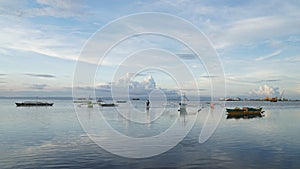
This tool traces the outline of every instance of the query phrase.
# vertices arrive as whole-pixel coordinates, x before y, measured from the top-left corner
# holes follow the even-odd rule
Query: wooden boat
[[[251,113],[249,114],[254,113],[258,113],[262,112],[262,108],[261,107],[257,108],[245,107],[241,108],[237,107],[233,109],[230,109],[226,108],[227,112],[231,114],[246,113]]]
[[[250,117],[248,118],[255,117],[262,117],[262,113],[264,112],[261,107],[257,108],[245,107],[241,108],[235,107],[237,108],[231,109],[226,108],[226,110],[228,114],[227,113],[227,118],[234,117],[242,117],[246,118]]]
[[[54,103],[43,102],[35,101],[24,101],[26,102],[16,103],[18,102],[15,103],[17,107],[21,107],[32,106],[53,106]]]

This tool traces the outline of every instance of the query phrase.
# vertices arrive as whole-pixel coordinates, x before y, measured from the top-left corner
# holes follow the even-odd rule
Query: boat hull
[[[103,107],[116,107],[117,105],[118,104],[110,103],[106,103],[104,104],[99,104]]]
[[[244,108],[226,109],[227,111],[227,118],[238,117],[250,117],[248,118],[255,117],[262,117],[262,112],[263,114],[262,108],[252,108],[246,107]]]
[[[32,102],[28,103],[22,102],[24,103],[15,103],[17,107],[22,107],[37,106],[53,106],[54,103],[50,103],[38,102]]]

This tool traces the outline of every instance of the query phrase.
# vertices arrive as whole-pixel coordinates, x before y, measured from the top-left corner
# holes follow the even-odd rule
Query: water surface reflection
[[[99,147],[84,133],[77,120],[71,101],[63,101],[55,102],[54,108],[23,108],[19,109],[14,106],[14,100],[1,100],[0,123],[0,168],[68,168],[72,167],[83,168],[196,168],[299,168],[300,164],[299,158],[300,154],[300,137],[299,132],[300,106],[298,102],[292,103],[246,102],[226,103],[226,107],[254,107],[261,106],[265,111],[263,118],[258,118],[235,120],[227,120],[225,111],[218,127],[212,137],[202,144],[197,141],[207,114],[209,110],[207,106],[197,113],[197,108],[189,110],[187,114],[180,114],[177,110],[177,104],[170,103],[168,110],[155,120],[157,116],[151,113],[151,107],[148,112],[144,109],[140,115],[146,123],[140,124],[126,120],[117,111],[106,109],[103,113],[111,126],[121,133],[134,137],[147,137],[157,135],[164,131],[178,119],[175,127],[180,135],[181,130],[192,123],[196,117],[194,126],[185,138],[175,147],[164,153],[150,158],[140,159],[123,158],[110,153]],[[96,120],[100,115],[96,108],[91,109],[83,108],[82,116],[93,130],[103,125]],[[123,141],[119,139],[119,143],[126,147]],[[110,140],[104,137],[100,139],[105,139],[110,143]],[[128,117],[133,115],[128,112]]]

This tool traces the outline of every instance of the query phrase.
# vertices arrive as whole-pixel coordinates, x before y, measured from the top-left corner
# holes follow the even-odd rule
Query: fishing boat
[[[53,106],[54,103],[43,102],[37,101],[27,101],[18,103],[17,102],[15,103],[17,107],[21,107],[32,106]]]
[[[113,103],[105,103],[103,102],[98,104],[103,107],[114,107],[119,106],[117,104]]]
[[[257,108],[247,107],[245,107],[241,108],[237,107],[232,109],[226,108],[227,114],[227,118],[234,117],[241,117],[245,118],[258,117],[262,117],[262,113],[264,112],[261,107]]]

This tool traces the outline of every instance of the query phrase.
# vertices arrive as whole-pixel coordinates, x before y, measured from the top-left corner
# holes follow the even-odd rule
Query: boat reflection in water
[[[261,118],[265,115],[261,114],[253,115],[255,114],[251,115],[230,115],[228,113],[226,119],[238,119],[242,118],[245,119],[257,118]]]
[[[263,116],[264,110],[263,112],[261,107],[257,108],[246,107],[240,108],[237,107],[233,109],[228,109],[227,107],[226,111],[227,109],[227,119],[231,119],[233,118],[237,119],[242,118],[247,119],[252,118],[263,117],[264,115]]]

